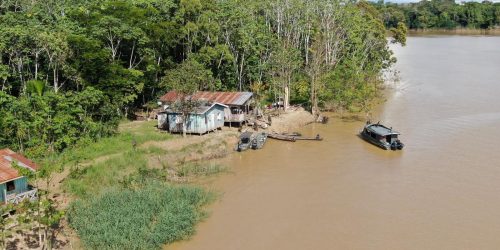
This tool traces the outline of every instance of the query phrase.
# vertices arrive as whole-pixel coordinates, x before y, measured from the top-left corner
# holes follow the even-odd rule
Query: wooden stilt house
[[[253,109],[254,102],[253,97],[253,93],[249,92],[216,92],[200,91],[191,96],[192,99],[200,101],[206,101],[214,103],[219,103],[227,106],[225,110],[225,115],[224,119],[225,123],[229,124],[234,123],[242,124],[247,120],[247,116],[250,114]],[[179,96],[175,91],[170,91],[161,97],[159,102],[164,109],[168,107],[178,100]]]
[[[7,148],[0,150],[0,201],[4,203],[11,203],[16,204],[25,199],[35,200],[37,197],[37,190],[29,185],[27,177],[22,175],[18,169],[19,168],[23,168],[34,172],[38,169],[38,165],[21,155]]]
[[[195,134],[204,134],[222,128],[224,125],[225,110],[229,107],[219,103],[206,103],[201,105],[187,115],[186,121],[186,133]],[[172,133],[183,133],[183,128],[182,113],[174,109],[169,108],[166,110],[158,113],[158,128],[167,130]]]

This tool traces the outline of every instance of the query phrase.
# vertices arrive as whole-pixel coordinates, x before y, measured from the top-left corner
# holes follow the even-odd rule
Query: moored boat
[[[268,134],[268,137],[274,139],[294,142],[300,140],[318,141],[322,141],[324,139],[318,134],[314,137],[305,137],[300,134],[300,133],[295,132],[293,133],[282,133],[280,134],[276,133],[272,133]]]
[[[262,133],[257,133],[254,137],[252,141],[252,146],[251,144],[252,149],[259,149],[263,148],[264,145],[267,139],[268,135],[266,132],[260,132]]]
[[[286,135],[275,133],[270,133],[268,136],[268,137],[273,139],[287,141],[294,142],[296,141],[296,137],[294,136]]]
[[[253,141],[254,136],[252,132],[243,132],[240,136],[236,149],[238,152],[244,151],[250,148],[252,144],[252,139]]]
[[[400,150],[405,146],[397,137],[401,134],[398,132],[393,130],[393,129],[380,124],[381,123],[373,124],[368,121],[360,135],[363,139],[375,145],[387,150],[389,149],[396,150]]]
[[[301,137],[295,137],[295,140],[301,140],[316,141],[321,141],[324,139],[318,134],[314,137],[305,137],[299,136]]]

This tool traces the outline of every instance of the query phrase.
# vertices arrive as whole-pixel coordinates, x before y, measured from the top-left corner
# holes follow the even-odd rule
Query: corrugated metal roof
[[[179,98],[179,94],[178,96],[177,92],[173,91],[170,91],[168,92],[164,95],[161,97],[160,96],[160,101],[167,102],[174,102]]]
[[[254,93],[248,92],[214,92],[200,91],[191,96],[196,100],[205,100],[219,103],[230,106],[239,106],[244,105],[247,101],[251,99]],[[167,102],[175,102],[180,96],[174,91],[170,91],[160,98],[160,101]]]
[[[39,168],[38,165],[21,155],[7,148],[0,150],[0,183],[2,183],[20,177],[19,173],[16,169],[12,167],[12,162],[15,161],[19,166],[27,168],[33,171],[35,171]]]
[[[206,104],[208,103],[203,104],[196,108],[190,113],[195,114],[203,114],[210,110],[213,107],[217,105],[219,105],[225,108],[227,108],[229,107],[225,105],[220,103],[214,102],[216,103]],[[160,113],[180,113],[180,111],[173,109],[169,109],[167,110]]]

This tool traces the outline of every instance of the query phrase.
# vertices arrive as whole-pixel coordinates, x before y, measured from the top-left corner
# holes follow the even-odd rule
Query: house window
[[[7,190],[8,192],[13,191],[15,190],[15,186],[14,181],[10,181],[6,183]]]

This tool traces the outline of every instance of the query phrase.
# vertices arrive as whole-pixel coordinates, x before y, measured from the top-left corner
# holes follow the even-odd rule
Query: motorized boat
[[[389,149],[394,150],[399,150],[403,149],[404,145],[397,137],[401,134],[398,132],[393,130],[393,129],[380,124],[380,123],[373,124],[368,121],[364,128],[360,133],[360,136],[365,140],[375,145],[387,150]]]
[[[250,148],[252,144],[252,141],[254,137],[253,133],[246,131],[248,132],[243,132],[240,136],[236,149],[238,152],[244,151]]]
[[[257,133],[254,137],[252,141],[252,146],[251,144],[252,149],[259,149],[263,148],[264,145],[267,139],[268,135],[268,133],[264,132],[260,132],[262,133]]]

